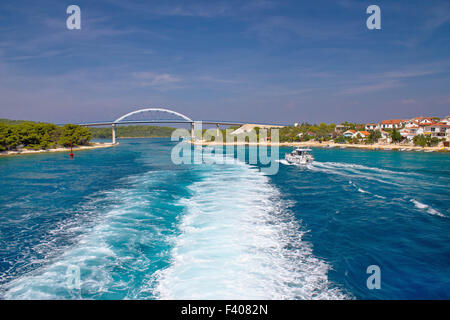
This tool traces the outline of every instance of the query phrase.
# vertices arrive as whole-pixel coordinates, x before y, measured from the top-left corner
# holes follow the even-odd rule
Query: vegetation
[[[26,122],[32,122],[34,121],[19,120],[15,120],[0,118],[0,123],[12,125],[19,124]]]
[[[436,137],[431,137],[428,135],[426,136],[422,134],[414,137],[413,140],[414,144],[420,146],[424,147],[426,146],[430,147],[435,146],[439,143],[440,140]]]
[[[347,139],[342,135],[340,136],[335,139],[334,140],[335,143],[343,144],[347,142]]]
[[[58,144],[66,147],[70,145],[71,140],[74,146],[81,145],[88,145],[92,137],[92,134],[87,128],[76,125],[71,124],[67,124],[62,128],[60,137],[58,141]]]
[[[371,131],[368,137],[367,138],[367,143],[371,144],[379,142],[377,141],[382,138],[382,135],[380,130],[374,130],[376,131]]]
[[[397,143],[397,142],[401,142],[403,139],[403,138],[400,133],[399,131],[394,128],[392,131],[391,136],[392,142]]]
[[[346,129],[349,130],[354,130],[358,131],[360,130],[364,130],[365,126],[364,124],[352,123],[346,121],[340,124],[348,128]]]
[[[322,123],[318,125],[313,125],[306,123],[304,123],[298,126],[287,126],[279,129],[279,136],[280,142],[292,142],[307,141],[312,139],[316,139],[320,141],[330,140],[333,137],[336,125],[334,124],[329,124]],[[260,137],[261,128],[255,126],[256,138],[258,142]],[[271,131],[267,129],[267,136],[269,140],[271,137]],[[226,135],[226,130],[221,130],[223,137],[227,136]],[[235,130],[240,127],[229,127],[228,130]],[[214,141],[214,138],[210,139]],[[244,138],[247,140],[249,138]]]
[[[62,127],[47,123],[39,123],[28,121],[20,121],[14,122],[0,121],[0,151],[11,150],[16,150],[20,148],[35,150],[48,149],[60,146],[69,146],[72,139],[74,146],[81,145],[88,145],[91,139],[91,134],[88,129],[75,125],[66,125]]]
[[[281,142],[308,141],[314,138],[320,141],[330,140],[333,136],[335,130],[336,124],[331,124],[321,123],[318,125],[312,125],[307,123],[303,123],[296,127],[292,126],[288,126],[280,129],[279,133],[280,141]]]
[[[170,137],[175,128],[159,126],[117,126],[117,136],[120,137]],[[92,133],[92,137],[96,139],[112,139],[112,131],[111,127],[96,128],[92,127],[88,129]]]

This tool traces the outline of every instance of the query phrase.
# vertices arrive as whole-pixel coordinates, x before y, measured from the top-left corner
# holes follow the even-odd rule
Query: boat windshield
[[[310,151],[312,150],[306,149],[297,149],[293,151],[293,154],[298,155],[306,155],[310,154]]]

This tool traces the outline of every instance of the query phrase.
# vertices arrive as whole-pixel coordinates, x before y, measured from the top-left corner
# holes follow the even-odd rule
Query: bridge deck
[[[179,124],[190,124],[194,123],[224,125],[243,125],[248,123],[242,122],[221,121],[205,120],[192,121],[180,120],[149,120],[145,121],[124,121],[116,122],[112,121],[108,122],[100,122],[84,123],[80,123],[77,125],[89,127],[94,126],[104,126],[119,125],[142,124],[170,123]],[[284,126],[279,124],[259,124],[263,125]]]

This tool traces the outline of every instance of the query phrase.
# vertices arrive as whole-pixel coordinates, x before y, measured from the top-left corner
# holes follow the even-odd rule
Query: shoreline
[[[339,144],[331,142],[326,142],[320,143],[315,141],[313,142],[284,142],[273,144],[270,142],[259,143],[239,142],[235,142],[231,143],[223,142],[199,141],[195,141],[191,143],[195,145],[210,146],[226,145],[253,146],[267,146],[290,147],[312,147],[329,148],[333,148],[348,149],[346,148],[359,149],[371,150],[375,151],[377,150],[390,151],[409,151],[436,152],[450,152],[450,147],[425,147],[409,145],[392,145],[374,144],[370,145],[360,144]]]
[[[66,148],[62,147],[60,148],[49,149],[43,150],[26,150],[26,149],[19,151],[4,151],[0,152],[0,157],[5,156],[31,155],[32,154],[52,153],[61,152],[70,152],[70,148]],[[115,144],[111,143],[92,143],[91,145],[87,146],[83,146],[73,147],[73,151],[80,151],[98,149],[114,147],[118,145],[118,143]]]
[[[129,137],[125,137],[119,136],[121,137],[117,137],[117,140],[122,139],[143,139],[160,138],[170,138],[170,136],[155,136],[149,137],[145,136]]]

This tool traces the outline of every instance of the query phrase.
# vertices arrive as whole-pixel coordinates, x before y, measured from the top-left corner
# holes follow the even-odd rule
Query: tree
[[[434,146],[438,145],[439,141],[440,140],[436,137],[432,137],[431,139],[430,137],[430,140],[428,144],[430,147],[433,146]]]
[[[62,128],[53,124],[45,123],[37,123],[29,121],[22,121],[8,122],[0,121],[0,151],[11,150],[15,150],[20,146],[26,149],[38,150],[52,148],[58,144],[64,146],[69,146],[71,139],[75,145],[83,145],[88,144],[91,138],[91,134],[88,129],[74,125],[67,125]]]
[[[424,147],[426,146],[430,147],[435,146],[439,143],[440,140],[436,137],[431,137],[428,135],[426,136],[422,134],[420,135],[416,135],[413,139],[414,144],[417,145]]]
[[[399,131],[398,131],[394,128],[391,134],[392,142],[396,143],[402,141],[403,139],[403,138]]]
[[[361,136],[357,135],[359,136],[354,137],[351,139],[351,143],[355,144],[359,144],[360,143],[360,139],[359,137]]]
[[[374,130],[376,131],[371,131],[367,139],[367,142],[373,144],[373,143],[377,143],[378,141],[382,136],[380,130]]]
[[[425,147],[426,143],[427,143],[426,138],[423,134],[418,135],[414,136],[413,141],[414,145],[418,145],[424,147]]]
[[[92,136],[91,132],[86,128],[76,125],[71,124],[67,124],[62,128],[61,135],[58,141],[58,144],[66,147],[70,146],[71,140],[74,146],[81,145],[85,145],[89,144],[90,140],[91,140]]]
[[[336,143],[342,144],[346,142],[346,140],[344,136],[342,135],[338,137],[333,141]]]
[[[19,139],[15,132],[14,131],[12,126],[7,124],[1,123],[0,124],[0,151],[11,150],[16,148],[20,143]]]

